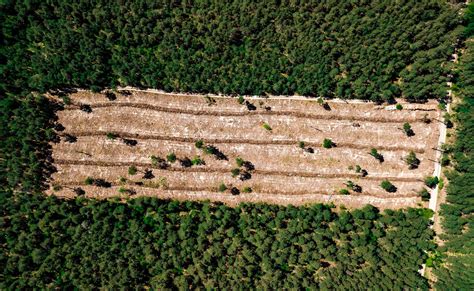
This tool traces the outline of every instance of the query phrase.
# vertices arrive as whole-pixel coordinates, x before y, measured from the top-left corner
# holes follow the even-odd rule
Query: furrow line
[[[55,163],[59,165],[80,165],[106,167],[127,167],[133,165],[139,167],[175,172],[204,173],[225,173],[230,174],[231,169],[223,168],[215,168],[193,167],[187,168],[169,167],[165,169],[160,169],[150,163],[119,162],[93,161],[73,160],[55,159]],[[277,176],[294,177],[317,178],[359,178],[361,175],[351,173],[343,174],[333,173],[335,174],[329,174],[309,172],[295,172],[271,170],[263,170],[255,169],[251,173],[262,175]],[[420,178],[388,176],[384,177],[370,176],[371,175],[362,178],[366,180],[374,180],[378,181],[382,179],[388,179],[393,182],[417,182],[424,181]]]
[[[298,141],[290,140],[263,140],[241,139],[229,139],[207,138],[199,138],[183,137],[159,135],[133,134],[130,133],[113,131],[113,133],[121,137],[142,140],[158,140],[165,141],[186,142],[193,143],[200,139],[202,139],[204,143],[219,144],[240,144],[263,145],[298,145]],[[416,153],[422,154],[426,151],[421,148],[401,146],[376,146],[376,150],[391,151],[395,151],[399,150],[408,151],[412,151]],[[77,132],[71,131],[67,133],[77,137],[98,136],[105,137],[108,132],[104,131],[83,131]],[[359,144],[349,143],[336,143],[336,147],[341,148],[358,149],[362,149],[370,151],[373,147]],[[322,147],[322,143],[305,142],[305,145],[312,147]]]
[[[162,112],[183,114],[209,116],[252,116],[256,115],[283,116],[291,116],[301,118],[306,118],[318,120],[344,120],[358,122],[391,123],[400,123],[409,122],[414,123],[419,122],[423,122],[423,119],[419,118],[413,118],[395,119],[379,117],[344,116],[334,114],[330,115],[307,113],[295,111],[244,111],[238,112],[220,111],[198,110],[174,108],[160,106],[143,103],[126,103],[115,102],[111,103],[98,103],[90,104],[91,108],[125,107],[152,110]],[[70,105],[63,110],[79,110],[79,105]]]

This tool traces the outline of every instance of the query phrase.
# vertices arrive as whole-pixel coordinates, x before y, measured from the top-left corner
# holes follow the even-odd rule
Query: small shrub
[[[411,169],[415,169],[419,167],[420,161],[416,156],[416,155],[413,151],[409,151],[411,152],[406,156],[405,161],[408,165],[408,168]]]
[[[392,183],[387,180],[383,180],[380,185],[382,189],[383,189],[388,192],[392,192],[392,193],[397,191],[397,189]]]
[[[195,143],[195,147],[199,149],[200,149],[202,148],[204,144],[203,140],[199,139],[201,140],[197,140]]]
[[[439,185],[438,185],[440,192],[444,187],[444,181],[441,177],[439,180]]]
[[[352,171],[353,169],[354,171],[354,166],[350,165],[349,167],[348,165],[348,170]]]
[[[349,190],[345,189],[340,189],[339,192],[339,194],[344,195],[349,195],[350,194]]]
[[[219,193],[220,192],[223,192],[227,190],[227,186],[223,183],[221,183],[218,188]]]
[[[252,191],[253,190],[249,187],[244,187],[242,190],[243,193],[251,193]]]
[[[355,167],[355,171],[356,173],[360,173],[362,169],[360,166],[361,165],[356,165]]]
[[[404,107],[400,104],[396,104],[396,109],[398,110],[402,110],[403,108]]]
[[[443,102],[442,102],[438,104],[438,109],[439,109],[443,111],[447,110],[446,109],[446,104]]]
[[[205,164],[204,160],[201,159],[200,156],[195,156],[191,161],[193,165],[197,166],[199,165],[203,165]]]
[[[127,189],[123,187],[120,187],[118,190],[119,193],[123,194],[127,192]]]
[[[92,185],[94,181],[94,179],[90,177],[87,177],[85,180],[85,184],[88,185]]]
[[[238,157],[236,159],[236,163],[238,167],[242,167],[243,163],[244,165],[244,160],[242,158]]]
[[[379,153],[378,152],[375,148],[372,148],[370,153],[369,154],[375,158],[381,163],[384,162],[384,156]]]
[[[304,149],[305,148],[305,144],[304,141],[299,141],[298,146],[300,147],[298,148]]]
[[[169,153],[171,154],[168,154],[166,158],[168,162],[173,163],[177,160],[177,158],[175,154],[173,153]]]
[[[265,123],[263,123],[262,126],[265,130],[269,131],[273,130],[272,129],[269,124]]]
[[[404,123],[403,128],[404,133],[409,137],[410,137],[415,135],[413,130],[412,129],[410,124],[408,123]]]
[[[106,137],[108,137],[106,138],[110,140],[114,140],[119,136],[116,134],[111,132],[107,132]]]
[[[428,190],[424,188],[422,189],[418,192],[419,197],[420,196],[422,200],[423,201],[429,201],[431,196]]]
[[[243,96],[239,96],[238,99],[238,103],[242,105],[243,103],[244,105],[244,101],[245,101]]]
[[[240,170],[239,168],[235,168],[231,170],[232,177],[235,177],[239,175],[240,174]]]
[[[66,105],[70,105],[72,103],[70,97],[66,95],[61,97],[64,104]]]
[[[430,177],[426,177],[424,181],[426,186],[430,188],[435,188],[436,186],[439,182],[438,177],[434,176],[435,177],[431,176]]]
[[[119,180],[119,182],[123,184],[127,182],[127,179],[124,177],[120,177]]]
[[[134,166],[130,166],[128,169],[128,174],[131,175],[135,175],[137,172],[137,168]]]
[[[322,146],[327,149],[331,148],[335,145],[334,144],[331,139],[324,139],[323,142]]]

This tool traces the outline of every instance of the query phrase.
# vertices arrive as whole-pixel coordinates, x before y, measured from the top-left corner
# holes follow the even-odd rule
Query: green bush
[[[236,159],[236,163],[238,167],[242,167],[245,161],[240,157],[237,157]]]
[[[402,110],[403,108],[404,107],[400,104],[396,104],[396,109],[398,110]]]
[[[405,161],[410,169],[415,169],[419,167],[420,161],[417,157],[415,153],[413,151],[409,151],[411,152],[406,156]]]
[[[263,123],[262,126],[265,130],[269,131],[273,130],[272,129],[269,124],[265,123]]]
[[[339,192],[339,194],[344,195],[349,195],[350,194],[349,190],[345,189],[340,189]]]
[[[114,140],[118,137],[118,135],[114,133],[110,132],[106,132],[108,133],[106,135],[107,139]]]
[[[171,153],[166,156],[168,157],[166,157],[168,162],[172,163],[176,162],[177,158],[175,154],[173,153]]]
[[[130,166],[128,169],[128,174],[131,175],[135,175],[137,172],[137,168],[134,166]]]
[[[323,141],[322,146],[327,149],[331,148],[335,145],[334,144],[331,139],[329,139],[325,138]]]
[[[426,177],[424,181],[426,186],[428,186],[430,188],[435,188],[436,186],[439,182],[438,177],[434,176],[429,176],[431,177]]]
[[[240,174],[240,170],[239,168],[235,168],[231,170],[232,177],[235,177],[239,175]]]
[[[94,179],[90,177],[87,177],[85,180],[85,184],[88,185],[92,185],[94,181]]]
[[[220,192],[223,192],[227,190],[228,189],[226,185],[223,183],[221,183],[218,188],[219,193]]]
[[[249,187],[244,187],[242,190],[243,193],[251,193],[252,191],[253,190]]]
[[[382,189],[383,189],[388,192],[396,192],[397,190],[397,189],[391,182],[387,180],[383,180],[380,185]]]
[[[202,148],[204,144],[203,140],[199,139],[201,140],[197,140],[195,143],[195,147],[199,149],[200,149]]]
[[[422,189],[418,192],[418,194],[422,199],[422,201],[429,201],[431,196],[428,190],[424,188]]]

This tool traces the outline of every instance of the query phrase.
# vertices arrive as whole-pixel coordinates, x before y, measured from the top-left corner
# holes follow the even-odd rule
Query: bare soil
[[[136,92],[125,95],[117,93],[117,101],[108,101],[105,95],[83,91],[69,95],[73,103],[58,114],[60,123],[66,128],[60,135],[69,134],[78,137],[75,143],[62,142],[53,145],[53,155],[58,171],[53,177],[53,184],[68,186],[51,194],[69,197],[74,195],[72,188],[81,186],[90,197],[104,198],[120,195],[118,188],[133,189],[137,194],[164,198],[221,201],[233,206],[243,201],[298,205],[317,202],[330,202],[352,208],[370,204],[383,208],[395,208],[424,205],[415,192],[423,187],[423,178],[433,173],[439,114],[434,101],[424,104],[403,104],[404,110],[389,110],[385,106],[359,102],[328,102],[332,110],[326,110],[314,100],[248,99],[257,109],[251,112],[235,98],[214,98],[210,100],[202,96],[189,96]],[[175,153],[178,159],[201,157],[206,164],[183,169],[178,160],[166,169],[160,169],[152,164],[151,155],[164,158],[170,153]],[[231,176],[231,170],[236,167],[237,156],[255,165],[249,180],[243,181]],[[193,145],[199,139],[219,149],[229,160],[219,160]],[[101,178],[113,183],[111,189],[83,185],[86,177]],[[232,196],[229,190],[219,193],[218,186],[222,183],[240,189],[251,187],[252,192]],[[403,159],[410,151],[414,151],[421,162],[418,169],[410,170]],[[338,194],[349,179],[363,188],[360,194],[351,190],[349,195]],[[397,187],[397,192],[389,193],[380,188],[380,182],[386,178]],[[410,122],[415,135],[408,138],[402,130],[404,122]],[[384,162],[380,163],[368,153],[374,147],[384,156]],[[327,137],[335,143],[335,147],[328,149],[322,148],[322,142]],[[365,178],[351,168],[358,164],[369,173]],[[154,178],[149,180],[142,178],[144,169],[152,169]],[[135,176],[128,176],[128,167],[134,165],[140,170]],[[79,109],[80,104],[91,105],[92,113],[86,113]],[[121,138],[137,140],[136,146],[125,145]],[[307,148],[312,148],[312,154],[297,146],[302,140]],[[111,131],[119,137],[112,141],[105,136]],[[264,122],[271,126],[271,130],[263,129]],[[422,121],[428,117],[432,122],[427,124]],[[119,181],[120,176],[128,180],[124,183]]]

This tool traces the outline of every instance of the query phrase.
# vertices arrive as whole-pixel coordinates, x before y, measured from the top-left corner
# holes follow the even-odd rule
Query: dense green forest
[[[423,101],[429,98],[444,98],[449,69],[447,65],[454,46],[461,46],[472,30],[472,21],[463,38],[458,1],[307,1],[288,3],[284,1],[215,1],[123,1],[114,5],[109,1],[7,1],[0,3],[1,43],[0,54],[0,256],[0,289],[87,289],[131,287],[182,288],[296,289],[305,287],[327,289],[428,289],[427,281],[417,273],[421,264],[435,252],[427,211],[411,209],[381,213],[369,206],[361,210],[334,212],[329,206],[287,207],[247,204],[235,208],[205,203],[166,201],[149,198],[140,198],[127,201],[63,200],[41,195],[52,170],[51,145],[59,128],[54,113],[61,108],[39,94],[52,89],[78,87],[95,89],[125,85],[159,88],[168,91],[205,92],[236,94],[288,94],[365,99],[380,101],[402,96],[411,101]],[[457,143],[449,149],[453,170],[449,173],[448,204],[442,206],[446,242],[434,264],[439,290],[464,289],[472,285],[472,256],[447,257],[446,253],[473,254],[473,172],[473,100],[474,60],[470,41],[468,52],[461,58],[463,66],[454,77],[464,102],[456,108]]]
[[[2,267],[0,289],[61,288],[95,289],[99,288],[116,289],[126,286],[141,289],[148,286],[158,289],[168,288],[191,289],[198,287],[226,289],[233,287],[237,289],[299,289],[303,287],[353,289],[365,288],[393,290],[427,288],[427,282],[417,271],[426,258],[425,251],[433,250],[432,231],[428,228],[429,220],[422,210],[390,211],[381,214],[371,206],[351,212],[334,213],[328,206],[316,205],[309,207],[287,207],[264,205],[241,205],[236,208],[205,203],[166,201],[149,198],[132,199],[126,203],[83,199],[65,200],[37,195],[3,193],[0,201],[2,234],[0,240],[3,249],[7,249],[0,258]]]
[[[454,111],[457,126],[455,143],[449,147],[448,151],[452,166],[446,173],[449,180],[447,191],[447,203],[441,206],[440,214],[442,215],[444,234],[440,237],[447,242],[440,249],[442,255],[439,262],[435,262],[435,274],[438,279],[436,286],[439,290],[470,290],[474,284],[474,28],[474,4],[470,4],[467,15],[470,19],[470,24],[466,30],[466,36],[471,38],[466,41],[466,47],[464,53],[460,58],[460,66],[456,82],[457,88],[455,92],[462,100],[460,104],[455,106]]]
[[[156,88],[172,91],[247,94],[299,94],[303,95],[367,99],[378,101],[403,96],[413,101],[422,101],[428,98],[444,98],[446,90],[447,71],[444,65],[452,54],[461,21],[457,1],[307,1],[124,1],[114,3],[109,1],[5,1],[0,10],[4,45],[1,54],[7,61],[1,75],[15,80],[12,85],[20,87],[27,85],[44,90],[53,87],[88,87],[128,85]]]

